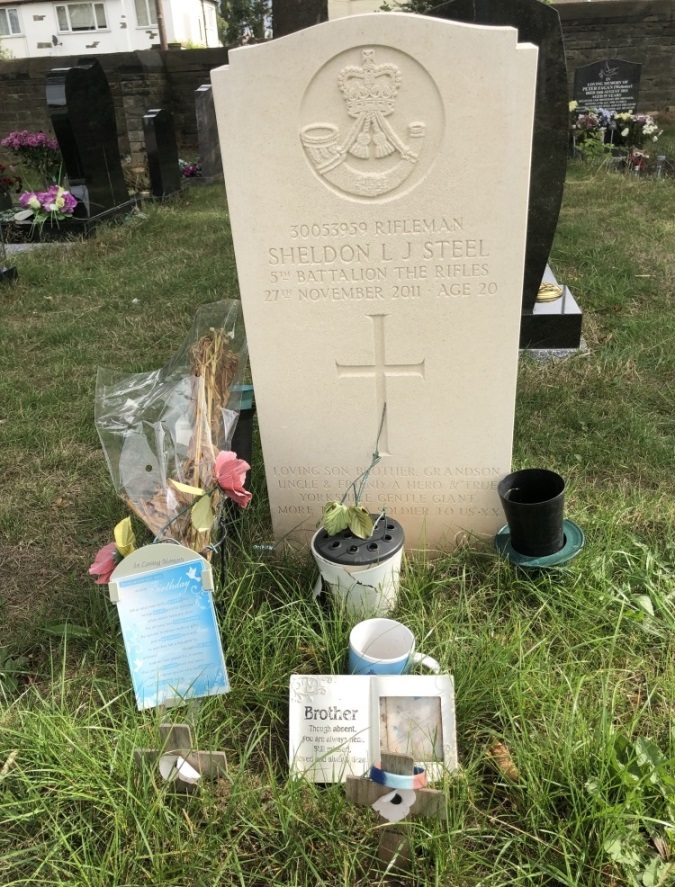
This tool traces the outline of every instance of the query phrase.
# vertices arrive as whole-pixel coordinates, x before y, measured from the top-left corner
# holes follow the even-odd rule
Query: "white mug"
[[[397,621],[385,618],[373,618],[358,623],[350,632],[348,673],[362,675],[383,675],[404,674],[415,664],[421,664],[437,674],[441,672],[440,665],[434,658],[415,652],[415,639],[410,629]]]

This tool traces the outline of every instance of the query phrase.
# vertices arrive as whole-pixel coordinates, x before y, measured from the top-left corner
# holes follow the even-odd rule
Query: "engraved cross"
[[[413,364],[392,364],[386,363],[385,346],[385,320],[388,315],[384,314],[366,315],[372,320],[374,340],[374,363],[366,365],[347,365],[336,362],[337,373],[339,378],[375,378],[377,405],[376,416],[382,416],[387,398],[386,385],[388,377],[415,376],[424,379],[425,365],[425,359]],[[379,441],[379,451],[381,455],[390,455],[388,439],[388,427],[387,418],[385,414]]]

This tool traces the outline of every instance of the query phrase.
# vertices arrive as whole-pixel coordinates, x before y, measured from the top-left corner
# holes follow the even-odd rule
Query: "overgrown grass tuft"
[[[92,420],[96,365],[132,372],[152,369],[168,361],[200,304],[237,295],[235,269],[222,188],[196,188],[117,227],[102,229],[94,241],[19,255],[19,283],[0,292],[0,468],[3,480],[0,508],[0,683],[4,697],[0,722],[0,879],[6,885],[244,885],[369,885],[381,883],[374,866],[378,836],[373,812],[346,805],[342,786],[319,787],[287,780],[288,680],[290,672],[320,673],[343,669],[349,626],[310,598],[313,571],[308,559],[280,559],[257,547],[271,536],[258,449],[254,506],[244,514],[239,545],[233,546],[226,580],[215,597],[233,691],[199,706],[195,728],[198,746],[227,752],[229,775],[190,798],[173,796],[151,773],[132,768],[132,749],[156,744],[157,714],[136,712],[115,610],[85,570],[125,509],[113,494]],[[515,571],[491,552],[463,550],[432,562],[419,558],[406,564],[397,617],[413,628],[423,649],[455,675],[460,772],[447,782],[448,821],[419,820],[414,827],[417,852],[413,873],[400,883],[438,885],[631,885],[657,855],[641,807],[616,784],[615,735],[649,738],[664,751],[672,774],[674,588],[675,360],[673,180],[635,180],[589,164],[573,163],[552,264],[583,305],[588,352],[554,364],[521,361],[514,464],[550,466],[569,479],[568,514],[586,530],[587,547],[569,570],[540,575]],[[497,741],[507,746],[520,777],[513,783],[485,752]],[[625,862],[636,845],[642,870]]]

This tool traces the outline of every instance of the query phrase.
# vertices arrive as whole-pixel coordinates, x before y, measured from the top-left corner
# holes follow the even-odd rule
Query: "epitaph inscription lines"
[[[370,314],[365,316],[370,318],[373,324],[374,352],[374,364],[358,365],[342,364],[336,361],[337,374],[339,378],[374,378],[376,387],[377,411],[377,421],[382,422],[378,448],[380,455],[391,455],[389,446],[388,422],[385,407],[387,396],[386,384],[388,377],[417,376],[424,379],[425,369],[425,358],[415,364],[387,364],[386,359],[385,334],[385,321],[388,315],[384,314]]]

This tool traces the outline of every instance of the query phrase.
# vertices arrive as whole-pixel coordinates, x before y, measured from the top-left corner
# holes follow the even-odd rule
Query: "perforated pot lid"
[[[358,538],[348,529],[332,536],[322,529],[313,540],[313,545],[317,553],[327,561],[347,566],[363,566],[380,562],[397,553],[404,545],[404,532],[402,526],[394,519],[386,515],[371,515],[376,523],[374,530],[370,537],[363,539]]]

